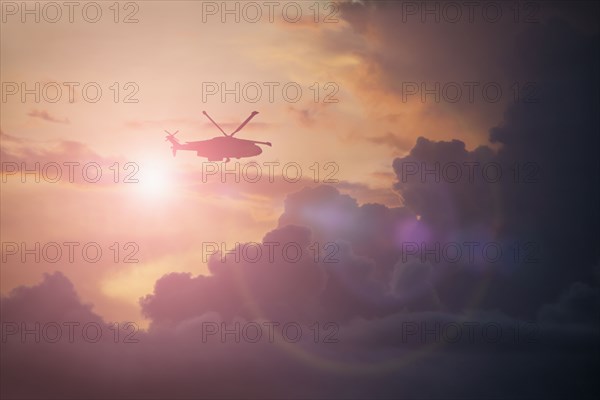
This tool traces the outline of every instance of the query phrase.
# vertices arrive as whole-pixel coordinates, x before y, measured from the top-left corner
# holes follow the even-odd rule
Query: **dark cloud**
[[[53,321],[58,322],[87,320],[91,322],[100,322],[101,318],[90,310],[92,306],[82,304],[72,283],[61,273],[57,272],[53,274],[45,274],[41,283],[34,287],[19,287],[12,290],[9,296],[2,298],[1,308],[3,321]]]
[[[355,33],[346,35],[354,40],[341,40],[337,37],[331,37],[332,45],[338,45],[338,51],[345,51],[360,58],[363,64],[379,88],[401,100],[408,92],[405,84],[425,84],[430,90],[438,82],[442,88],[445,84],[454,83],[462,87],[462,95],[457,102],[442,100],[436,102],[431,95],[424,102],[420,98],[421,91],[416,95],[407,97],[402,103],[413,101],[421,106],[418,111],[413,111],[412,118],[428,119],[443,115],[446,121],[455,121],[467,132],[449,132],[437,129],[426,132],[411,129],[402,124],[396,130],[411,137],[419,135],[446,139],[460,134],[468,144],[486,142],[488,128],[502,121],[502,112],[514,102],[515,82],[519,82],[521,97],[525,94],[522,86],[528,82],[538,82],[550,65],[572,65],[570,55],[586,40],[578,41],[583,37],[563,36],[557,30],[552,38],[537,28],[558,18],[570,24],[572,30],[588,35],[598,35],[598,5],[590,2],[543,2],[521,3],[516,8],[510,3],[463,3],[372,1],[346,2],[341,4],[341,15]],[[498,101],[487,101],[480,90],[489,82],[500,86],[502,91]],[[527,52],[515,53],[515,47],[532,40],[539,34],[542,47],[529,47]],[[548,64],[540,51],[543,47],[561,53],[563,57],[558,64],[556,58]],[[540,68],[530,68],[525,74],[520,65],[532,58],[536,59]],[[465,82],[477,83],[473,102],[468,99]],[[500,16],[496,22],[486,18],[486,12],[497,8]],[[402,106],[390,114],[389,119],[403,113]],[[455,22],[449,17],[454,15],[455,7],[461,17]],[[588,80],[585,87],[594,88],[593,82]],[[575,44],[571,49],[563,48],[566,43]],[[368,86],[364,89],[368,93],[374,87]]]
[[[2,299],[2,324],[5,337],[1,344],[1,393],[3,398],[262,398],[412,398],[416,396],[443,398],[467,397],[536,398],[595,398],[599,388],[593,375],[599,362],[585,355],[596,345],[597,329],[563,322],[558,326],[516,320],[499,313],[479,313],[459,315],[439,312],[399,313],[376,319],[360,318],[323,330],[323,322],[318,329],[336,339],[327,343],[321,334],[317,341],[309,325],[301,324],[304,333],[295,344],[289,343],[276,333],[272,342],[265,338],[253,344],[246,339],[255,336],[242,334],[237,342],[233,332],[223,339],[220,332],[206,337],[206,324],[219,327],[223,319],[215,312],[155,327],[148,331],[135,331],[125,342],[126,329],[115,342],[114,324],[107,325],[79,301],[69,281],[59,274],[48,275],[38,286],[17,289],[8,297]],[[50,344],[46,337],[55,337],[49,328],[37,344],[31,333],[22,341],[20,333],[6,333],[7,322],[26,323],[30,331],[39,319],[48,322],[78,322],[71,342],[66,328],[61,340]],[[83,338],[82,326],[92,322],[101,327],[102,337],[97,340],[93,329]],[[235,333],[235,321],[243,327],[254,320],[236,319],[225,326]]]
[[[598,203],[598,166],[596,152],[598,145],[598,122],[593,110],[598,110],[598,59],[595,53],[598,38],[582,35],[563,22],[555,20],[536,27],[519,37],[514,75],[536,75],[539,102],[514,104],[507,109],[503,123],[490,131],[490,140],[503,146],[496,152],[484,146],[468,152],[461,141],[433,142],[421,137],[408,156],[394,160],[394,166],[398,179],[396,187],[404,198],[406,206],[418,213],[424,221],[447,237],[472,231],[507,244],[511,242],[535,242],[543,262],[512,269],[503,267],[508,279],[494,280],[488,291],[489,306],[502,307],[512,313],[533,313],[544,303],[554,298],[572,283],[578,281],[588,282],[593,279],[593,266],[597,261]],[[426,168],[433,169],[437,162],[440,170],[451,164],[478,163],[480,172],[487,164],[502,171],[502,177],[491,183],[482,178],[481,172],[476,173],[474,183],[469,183],[464,171],[461,181],[451,182],[440,173],[440,182],[434,182],[435,176],[430,174],[424,183],[422,174],[407,174],[407,165],[418,166],[420,172]],[[454,178],[454,169],[449,169],[450,180]]]
[[[467,151],[463,142],[456,140],[449,142],[432,142],[421,136],[407,156],[395,159],[393,165],[398,181],[395,186],[403,197],[405,206],[421,216],[423,222],[432,225],[439,233],[470,228],[474,226],[490,227],[494,225],[495,214],[498,206],[493,187],[482,174],[483,167],[493,161],[493,151],[486,147],[480,147],[472,151]],[[489,173],[489,179],[495,179],[494,171]]]
[[[546,323],[565,324],[572,324],[593,325],[598,323],[597,316],[597,312],[600,308],[600,294],[597,289],[581,282],[576,282],[569,287],[560,297],[558,301],[552,304],[544,305],[539,312],[539,320]]]

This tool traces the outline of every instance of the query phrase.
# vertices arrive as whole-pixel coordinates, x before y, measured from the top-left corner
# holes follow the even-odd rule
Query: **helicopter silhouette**
[[[234,138],[233,136],[243,128],[258,112],[254,110],[250,115],[235,131],[228,135],[223,130],[205,111],[202,113],[223,133],[224,137],[215,137],[209,140],[205,140],[181,143],[175,136],[179,131],[172,133],[165,131],[168,134],[164,140],[171,142],[172,155],[175,156],[178,150],[184,150],[195,151],[199,157],[205,157],[210,161],[221,161],[225,158],[228,163],[232,157],[238,159],[245,157],[251,157],[256,156],[262,153],[262,148],[257,145],[260,144],[271,146],[271,142],[265,142]]]

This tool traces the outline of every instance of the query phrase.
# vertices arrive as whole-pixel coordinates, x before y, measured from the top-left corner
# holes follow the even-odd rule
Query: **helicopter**
[[[234,138],[233,136],[243,128],[258,112],[254,110],[249,117],[233,132],[228,135],[224,131],[204,110],[203,113],[222,133],[226,137],[215,137],[209,140],[205,140],[181,143],[175,136],[179,131],[172,133],[165,130],[167,134],[165,140],[171,142],[172,155],[175,157],[178,150],[184,150],[195,151],[199,157],[205,157],[210,161],[221,161],[225,158],[225,162],[229,162],[231,158],[239,159],[245,157],[251,157],[256,156],[262,153],[262,148],[257,145],[259,144],[271,146],[271,142],[265,142]]]

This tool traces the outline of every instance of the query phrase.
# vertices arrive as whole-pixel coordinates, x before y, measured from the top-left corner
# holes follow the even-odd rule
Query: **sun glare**
[[[163,166],[159,166],[148,163],[140,164],[140,168],[138,174],[138,181],[136,184],[142,194],[146,196],[152,196],[153,198],[164,197],[167,195],[172,187],[170,180],[170,176],[167,169]]]

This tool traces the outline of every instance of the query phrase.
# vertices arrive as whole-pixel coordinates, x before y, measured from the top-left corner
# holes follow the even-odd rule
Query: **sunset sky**
[[[321,180],[331,171],[322,169],[325,163],[334,162],[339,167],[333,176],[341,181],[340,191],[354,195],[360,203],[375,202],[397,207],[402,202],[392,189],[391,157],[407,154],[419,135],[438,140],[458,138],[471,148],[488,143],[487,129],[501,121],[503,108],[512,95],[501,70],[491,72],[485,64],[463,68],[463,53],[473,58],[475,41],[462,25],[423,26],[417,15],[395,33],[399,38],[390,54],[389,40],[375,23],[361,30],[325,1],[319,9],[323,19],[333,11],[332,22],[315,23],[312,3],[303,3],[303,18],[296,23],[285,21],[283,7],[275,8],[272,24],[266,6],[260,8],[266,14],[259,23],[245,22],[240,5],[240,24],[233,14],[222,24],[220,3],[216,15],[206,14],[211,8],[201,2],[141,2],[135,16],[140,22],[114,24],[114,12],[105,5],[103,17],[95,24],[87,23],[80,12],[70,24],[66,14],[56,25],[45,22],[41,11],[41,23],[20,23],[20,14],[6,16],[2,29],[2,82],[18,82],[19,93],[7,96],[2,105],[3,151],[15,157],[30,154],[43,162],[87,162],[88,155],[103,160],[105,175],[115,160],[138,163],[140,184],[25,184],[12,180],[3,185],[3,241],[60,241],[137,242],[140,247],[140,263],[131,265],[57,265],[3,266],[2,293],[18,285],[39,282],[42,271],[62,270],[79,286],[82,299],[93,302],[100,313],[110,318],[139,320],[138,298],[151,290],[155,281],[165,273],[187,271],[197,274],[207,271],[198,259],[194,244],[210,241],[231,243],[260,240],[266,230],[275,228],[285,194],[296,191],[314,179],[314,163],[320,163]],[[275,182],[199,185],[200,159],[183,151],[173,160],[162,131],[179,131],[180,140],[204,140],[221,134],[201,113],[204,109],[217,121],[235,127],[254,110],[261,112],[238,137],[273,142],[257,160],[268,174],[263,162],[300,163],[305,181],[286,185],[281,167],[274,170]],[[459,103],[421,101],[420,94],[403,97],[396,80],[435,88],[435,82],[457,82],[465,92]],[[477,88],[473,104],[469,103],[466,81],[500,82],[505,92],[497,103],[486,102]],[[227,95],[223,104],[220,89],[222,81],[231,89],[256,81],[263,91],[255,104]],[[89,82],[97,82],[103,94],[95,104],[82,99],[82,87]],[[285,99],[282,87],[291,81],[302,87],[302,96],[295,104]],[[39,81],[39,104],[31,94],[22,103],[20,86],[23,81],[30,90]],[[203,100],[203,85],[216,82],[220,92]],[[401,65],[392,78],[381,56]],[[126,95],[135,90],[123,86],[132,81],[140,90],[130,98],[138,103],[124,103]],[[441,57],[452,58],[452,70],[438,68]],[[340,88],[325,104],[329,81]],[[114,82],[120,87],[119,102],[114,103]],[[73,82],[74,102],[70,103],[70,88],[62,82]],[[275,82],[272,103],[266,82]],[[488,41],[477,50],[494,51]],[[46,93],[41,90],[48,82],[57,82]],[[77,155],[64,145],[73,141]],[[314,82],[321,88],[315,103]],[[373,16],[387,24],[385,14]],[[120,17],[136,11],[129,6]],[[249,88],[248,97],[258,96]],[[446,48],[451,39],[455,49]]]
[[[276,2],[271,21],[268,2],[151,1],[119,2],[77,3],[70,23],[68,7],[41,2],[27,2],[29,8],[39,7],[39,21],[22,9],[26,3],[1,1],[0,47],[2,180],[0,198],[2,256],[0,289],[4,312],[15,320],[30,295],[50,308],[38,318],[52,315],[53,291],[63,291],[76,315],[111,322],[136,322],[150,346],[170,334],[177,335],[198,321],[234,317],[253,321],[252,310],[263,319],[284,315],[289,319],[339,321],[352,360],[387,360],[367,373],[376,392],[366,387],[329,392],[318,385],[300,393],[309,396],[361,397],[422,394],[407,382],[432,370],[421,364],[402,378],[402,388],[389,385],[390,371],[377,375],[381,365],[396,365],[395,351],[366,350],[374,338],[413,312],[445,313],[460,321],[466,309],[484,320],[496,317],[477,313],[497,312],[501,321],[542,321],[570,294],[584,292],[598,306],[597,173],[598,81],[598,7],[591,2],[501,2],[498,15],[479,4],[472,10],[459,4],[460,19],[442,2]],[[306,235],[323,243],[340,241],[342,262],[331,270],[312,265],[298,274],[263,269],[231,276],[206,262],[205,243],[262,243],[266,237],[303,239]],[[496,269],[480,266],[450,274],[429,267],[415,270],[400,264],[400,241],[452,240],[461,242],[469,239],[542,243],[543,264],[538,271],[511,265]],[[474,162],[542,166],[539,185],[425,185],[401,180],[403,162]],[[164,131],[176,132],[180,142],[205,140],[222,135],[201,112],[205,111],[229,133],[255,111],[259,112],[236,137],[273,143],[258,156],[215,165],[239,170],[256,161],[264,174],[259,182],[205,174],[210,162],[185,150],[173,157]],[[67,247],[58,263],[20,256],[8,242],[33,246],[77,241],[74,262],[68,262]],[[320,370],[342,371],[343,356],[320,347],[310,354],[284,349]],[[14,168],[35,166],[61,165],[62,177],[53,183]],[[92,183],[82,179],[81,165],[100,164],[103,179]],[[43,394],[19,389],[17,375],[8,375],[6,394],[14,397]],[[104,252],[97,263],[82,259],[81,247],[95,242]],[[164,377],[166,383],[178,382],[181,391],[156,391],[177,396],[199,395],[194,386]],[[260,382],[242,381],[250,398],[285,393],[260,391]],[[337,274],[357,297],[349,300],[331,288]],[[161,362],[184,368],[185,351],[179,348]],[[131,353],[123,368],[163,354]],[[516,396],[509,389],[492,392],[453,391],[453,397],[473,394]],[[295,183],[281,169],[286,164],[300,165],[301,175]],[[573,233],[576,242],[570,250],[556,244]],[[406,301],[425,279],[426,293]],[[45,382],[46,396],[64,393]],[[221,95],[221,85],[233,90],[239,82],[240,92]],[[11,347],[3,369],[20,353]],[[66,163],[78,163],[71,183]],[[220,392],[216,383],[203,396],[237,392]],[[269,182],[267,165],[275,165],[274,179]],[[114,396],[130,393],[125,382]],[[224,8],[239,9],[239,21]],[[131,379],[144,383],[149,371]],[[567,384],[555,393],[574,393]],[[137,262],[123,262],[131,250]],[[138,182],[123,182],[131,171]],[[234,282],[249,279],[237,292]],[[106,365],[89,376],[105,374]],[[103,92],[94,102],[96,86]],[[268,375],[268,366],[255,373]],[[343,387],[341,375],[333,382]]]

